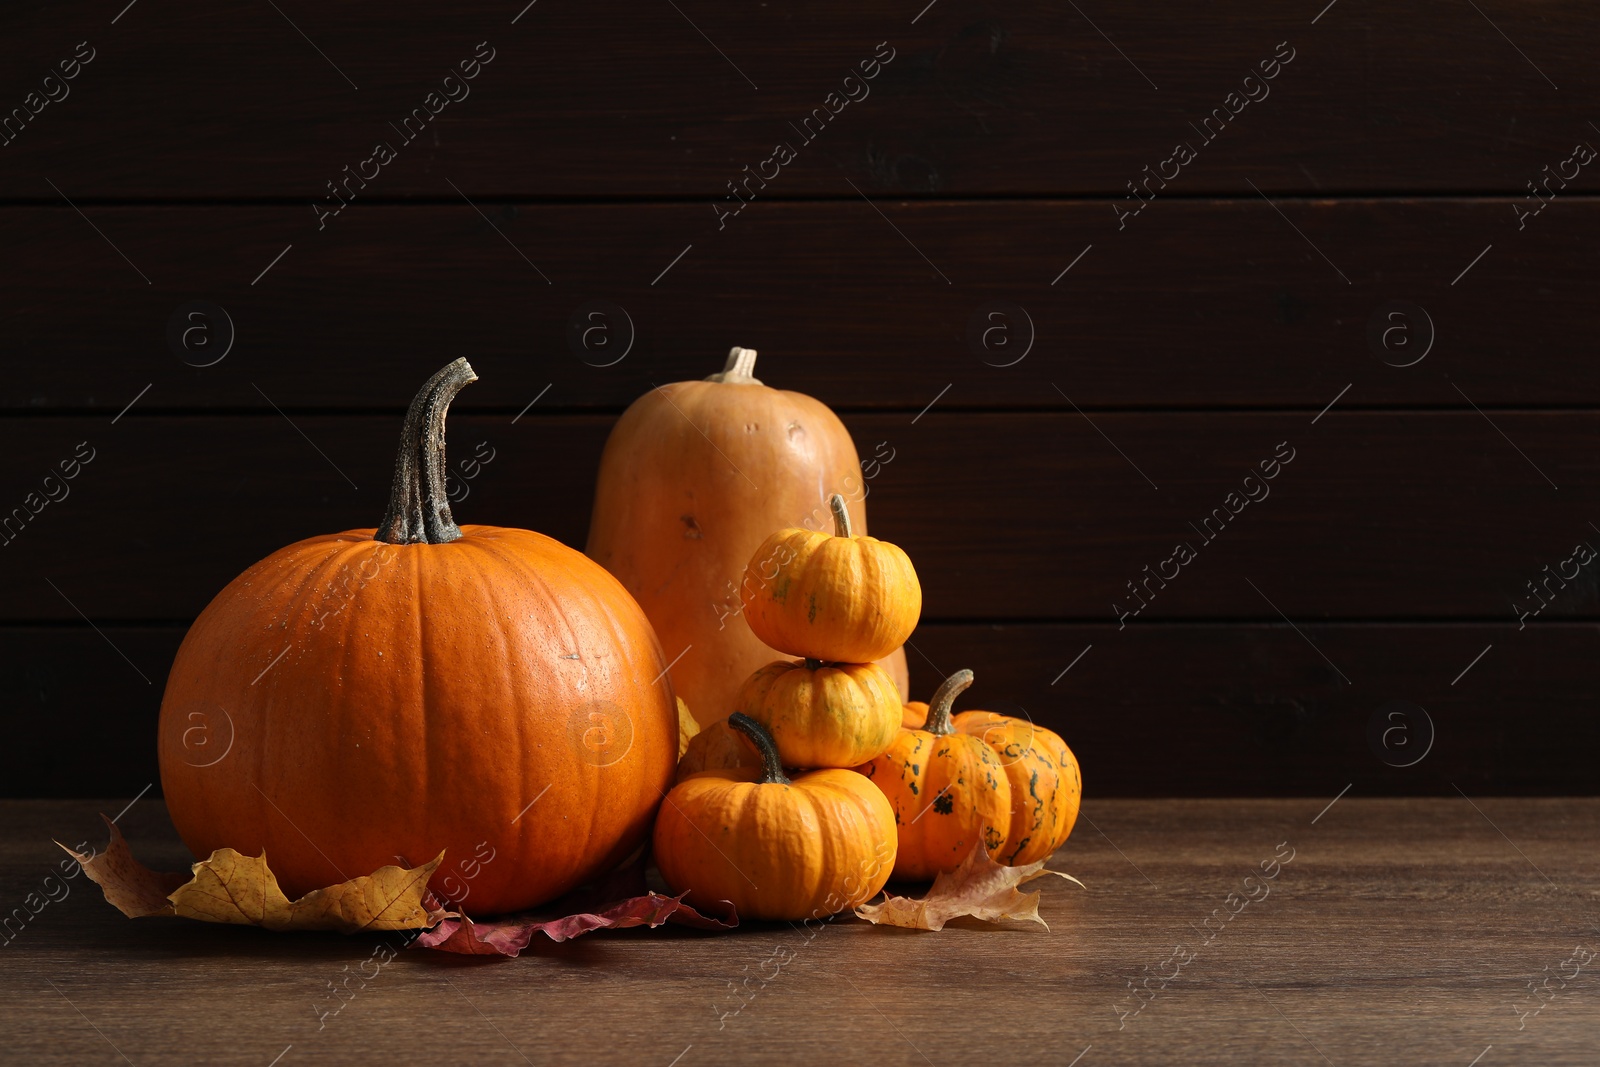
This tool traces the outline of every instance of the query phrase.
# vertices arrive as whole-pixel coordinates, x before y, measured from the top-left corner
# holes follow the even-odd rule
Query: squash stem
[[[784,774],[776,745],[767,729],[754,719],[740,712],[734,712],[727,719],[729,727],[738,731],[750,739],[762,756],[763,764],[763,772],[761,782],[765,784],[791,784],[791,780]]]
[[[923,730],[936,735],[946,735],[954,732],[951,716],[953,702],[956,696],[971,686],[974,680],[973,672],[969,669],[964,669],[954,673],[944,680],[935,692],[929,702],[929,711]]]
[[[730,351],[723,371],[709,376],[705,380],[727,384],[763,384],[752,375],[757,355],[757,350],[735,346]]]
[[[452,516],[447,494],[445,448],[445,417],[452,399],[468,384],[478,379],[466,358],[458,358],[433,375],[412,400],[403,426],[389,505],[373,539],[392,544],[447,543],[463,536]]]
[[[839,494],[833,494],[829,502],[835,522],[835,536],[849,539],[852,535],[851,521],[844,498]]]

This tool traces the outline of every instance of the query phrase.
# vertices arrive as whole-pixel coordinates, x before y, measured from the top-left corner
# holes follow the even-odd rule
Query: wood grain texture
[[[372,1061],[587,1064],[598,1058],[655,1065],[792,1064],[798,1048],[816,1062],[940,1065],[982,1061],[1100,1064],[1284,1064],[1489,1063],[1590,1064],[1600,1012],[1592,963],[1532,1016],[1528,985],[1571,968],[1575,945],[1593,953],[1600,874],[1594,843],[1600,800],[1372,799],[1353,792],[1323,811],[1332,795],[1296,800],[1087,801],[1075,835],[1051,863],[1085,881],[1085,890],[1054,879],[1043,887],[1045,928],[958,923],[933,936],[839,920],[812,931],[750,923],[727,935],[634,931],[536,947],[518,961],[475,963],[407,950],[318,1028],[329,987],[370,957],[379,940],[121,918],[80,875],[10,939],[0,985],[8,1005],[7,1056],[32,1064],[139,1063],[285,1064]],[[3,805],[0,883],[6,909],[21,907],[63,857],[50,840],[103,842],[97,809],[116,814],[118,800]],[[158,802],[143,800],[122,819],[137,854],[171,870],[187,860]],[[1176,945],[1193,959],[1133,1017],[1130,984],[1170,970]],[[1006,1026],[974,1027],[1000,997],[1008,1006]],[[1260,864],[1290,852],[1261,897]],[[743,1008],[733,991],[749,977]]]
[[[1348,384],[1347,406],[1593,406],[1600,402],[1600,377],[1590,372],[1589,305],[1599,282],[1600,201],[1558,198],[1519,230],[1513,199],[1285,201],[1271,205],[1242,186],[1248,198],[1220,201],[1157,198],[1121,225],[1110,201],[878,202],[755,203],[722,231],[698,205],[513,206],[492,201],[419,207],[353,206],[320,233],[309,211],[290,206],[87,207],[84,212],[115,248],[68,206],[1,209],[16,270],[4,318],[11,347],[29,355],[0,380],[0,407],[29,412],[81,409],[115,415],[148,385],[136,411],[403,409],[413,390],[447,358],[467,354],[484,380],[461,395],[457,410],[594,409],[618,411],[655,384],[712,374],[735,343],[760,349],[759,377],[843,409],[923,409],[949,386],[940,408],[1291,407],[1317,412]],[[179,308],[202,299],[224,309],[237,336],[225,359],[209,367],[223,327],[200,319],[189,351],[170,349],[166,331]],[[1385,309],[1397,300],[1421,307],[1393,321]],[[621,309],[589,319],[597,300]]]
[[[469,356],[482,378],[455,406],[452,459],[495,457],[457,485],[460,519],[530,527],[582,545],[600,447],[618,411],[654,385],[713,373],[732,344],[761,349],[760,377],[840,409],[868,460],[874,529],[912,554],[927,593],[913,672],[966,660],[1001,699],[1063,726],[1103,794],[1317,793],[1353,781],[1358,792],[1590,792],[1600,562],[1554,578],[1580,542],[1598,546],[1600,389],[1590,337],[1600,211],[1590,153],[1600,10],[1576,1],[1263,6],[1236,0],[1127,8],[941,0],[891,12],[838,3],[462,4],[386,12],[280,3],[218,13],[73,2],[0,11],[0,218],[8,245],[0,406],[0,699],[20,740],[0,755],[0,792],[78,795],[100,783],[134,792],[153,778],[147,743],[166,668],[185,623],[246,564],[306,535],[374,524],[382,513],[400,415],[417,385],[449,358]],[[1395,699],[1435,712],[1438,745],[1413,769],[1385,766],[1365,737],[1371,715]],[[1295,451],[1262,500],[1243,505],[1244,477],[1285,447]],[[85,449],[95,456],[67,485],[48,479]],[[355,178],[382,139],[395,157]],[[756,177],[782,140],[795,157]],[[843,81],[877,53],[870,82]],[[470,82],[443,81],[476,55]]]
[[[1562,567],[1580,541],[1600,548],[1585,501],[1600,487],[1600,454],[1593,449],[1600,417],[1592,413],[1370,412],[1257,412],[1160,414],[942,413],[937,408],[914,422],[912,414],[853,414],[845,420],[863,455],[888,458],[866,482],[874,533],[902,545],[918,566],[928,620],[1081,619],[1110,622],[1148,600],[1138,619],[1395,619],[1474,617],[1512,626],[1538,603],[1527,586]],[[191,618],[245,566],[302,537],[377,524],[388,496],[398,417],[267,414],[261,416],[68,418],[4,422],[9,462],[0,484],[7,506],[21,506],[83,441],[95,452],[60,502],[46,504],[0,551],[10,620],[178,620]],[[491,416],[462,414],[449,423],[457,520],[538,529],[577,547],[583,546],[599,453],[613,419],[609,415]],[[1600,563],[1592,562],[1549,584],[1542,619],[1600,615]],[[1293,457],[1270,479],[1245,480],[1276,456]],[[1184,567],[1170,561],[1179,543],[1196,554]],[[476,454],[486,460],[473,480],[460,473]],[[723,591],[707,589],[707,612]]]
[[[970,0],[945,0],[927,11],[781,2],[745,7],[634,2],[597,6],[462,3],[377,20],[359,8],[258,7],[226,20],[148,5],[120,15],[86,3],[12,8],[0,33],[8,108],[18,106],[86,37],[97,53],[59,104],[46,104],[4,151],[0,196],[50,198],[47,175],[71,195],[111,197],[289,197],[307,204],[384,139],[398,150],[370,195],[453,197],[452,181],[472,195],[675,195],[709,202],[786,140],[798,151],[772,190],[783,195],[853,196],[847,182],[886,193],[1126,193],[1125,184],[1168,154],[1233,93],[1256,92],[1183,176],[1190,192],[1260,188],[1285,191],[1420,190],[1515,192],[1591,134],[1584,105],[1597,88],[1589,51],[1600,16],[1580,0],[1482,7],[1430,0],[1397,8],[1345,0],[1332,10],[1231,1],[1196,6],[1169,0],[1133,8],[1057,5],[1000,8]],[[495,57],[410,143],[396,129],[483,40]],[[883,41],[895,58],[807,144],[794,128],[844,85]],[[1277,53],[1295,57],[1263,88],[1243,81]]]
[[[1135,624],[1120,632],[1114,625],[922,625],[908,650],[914,697],[925,700],[943,674],[970,667],[978,682],[957,708],[982,708],[1025,717],[1063,735],[1080,759],[1088,796],[1322,795],[1352,784],[1360,793],[1452,795],[1454,787],[1494,794],[1592,793],[1600,786],[1592,755],[1600,743],[1592,696],[1600,686],[1600,626],[1535,623],[1519,634],[1514,627],[1464,624],[1303,624],[1298,630],[1279,624]],[[159,795],[154,740],[163,682],[185,628],[103,626],[101,635],[82,627],[6,627],[0,630],[0,711],[11,726],[11,743],[0,751],[0,790],[10,796],[76,796],[89,786],[130,797],[152,784]]]

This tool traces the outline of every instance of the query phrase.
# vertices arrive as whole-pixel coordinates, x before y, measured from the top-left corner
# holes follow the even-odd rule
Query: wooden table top
[[[518,960],[476,960],[417,950],[402,952],[331,1016],[328,986],[370,959],[380,937],[272,933],[175,920],[124,920],[81,875],[30,917],[61,854],[50,841],[104,843],[96,811],[114,814],[126,801],[9,801],[0,803],[0,882],[4,913],[28,919],[8,926],[0,978],[5,1024],[0,1061],[35,1064],[196,1063],[291,1067],[305,1063],[638,1064],[665,1067],[792,1062],[957,1065],[978,1063],[1109,1064],[1593,1064],[1600,1060],[1600,957],[1600,799],[1377,799],[1348,794],[1336,800],[1093,800],[1052,867],[1081,877],[1088,889],[1048,879],[1040,912],[1051,926],[955,924],[938,934],[893,930],[843,918],[812,933],[754,922],[722,936],[672,929],[592,934],[564,944],[537,943]],[[175,870],[187,859],[158,800],[142,799],[119,820],[137,855],[151,865]]]

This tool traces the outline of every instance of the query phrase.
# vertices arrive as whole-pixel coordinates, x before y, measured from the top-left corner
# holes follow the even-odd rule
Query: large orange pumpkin
[[[480,865],[469,888],[475,913],[488,914],[535,906],[614,866],[642,841],[673,774],[678,740],[677,716],[662,649],[642,611],[616,580],[588,558],[544,535],[522,529],[455,525],[445,493],[444,416],[452,397],[477,375],[458,359],[425,384],[406,418],[389,509],[381,527],[308,538],[270,555],[231,582],[191,626],[172,668],[161,709],[159,743],[162,784],[171,816],[186,845],[200,857],[224,845],[252,855],[262,852],[290,897],[397,862],[421,863],[446,850],[441,875],[486,843],[495,858]]]
[[[856,450],[845,427],[828,407],[807,395],[767,387],[753,376],[755,350],[734,348],[724,371],[703,381],[672,383],[652,390],[634,402],[612,430],[601,460],[586,554],[619,578],[653,623],[670,659],[672,683],[703,727],[723,718],[734,709],[734,698],[748,675],[783,654],[757,638],[743,619],[740,585],[754,551],[772,531],[797,525],[823,531],[833,527],[828,498],[837,492],[847,499],[853,532],[866,535],[865,487]],[[898,648],[882,661],[904,697],[908,691],[904,651]]]

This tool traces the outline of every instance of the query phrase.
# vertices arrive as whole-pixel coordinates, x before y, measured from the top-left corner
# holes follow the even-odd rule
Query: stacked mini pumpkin
[[[664,879],[700,902],[732,901],[743,916],[799,921],[853,907],[875,896],[894,871],[898,839],[895,813],[883,791],[853,770],[885,755],[901,734],[902,704],[898,688],[877,660],[892,653],[910,636],[921,612],[921,589],[910,560],[899,547],[865,536],[853,536],[844,499],[836,494],[829,500],[835,523],[833,535],[801,528],[781,529],[760,546],[746,569],[741,594],[746,620],[758,639],[799,659],[774,661],[753,673],[741,687],[733,714],[694,737],[655,826],[655,855]],[[790,780],[784,767],[815,768]]]

